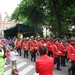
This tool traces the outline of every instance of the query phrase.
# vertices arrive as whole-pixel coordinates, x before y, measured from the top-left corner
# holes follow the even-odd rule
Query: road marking
[[[40,75],[38,73],[34,73],[34,75]]]
[[[38,75],[40,74],[35,72],[34,75]],[[53,75],[54,75],[54,74],[53,73]]]
[[[19,68],[27,64],[28,63],[23,62],[19,64],[17,64],[17,68]],[[9,75],[10,74],[12,69],[11,68],[3,73],[5,74],[3,75]]]
[[[17,59],[17,63],[19,61],[23,61],[21,59]]]
[[[34,68],[34,66],[33,65],[29,65],[28,67],[22,70],[19,74],[20,75],[24,75],[30,71],[30,70]]]

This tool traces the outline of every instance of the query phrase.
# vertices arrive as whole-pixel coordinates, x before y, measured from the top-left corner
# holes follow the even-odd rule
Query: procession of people
[[[17,38],[13,38],[3,39],[5,38],[0,39],[0,64],[1,62],[0,69],[0,73],[1,73],[0,75],[3,75],[3,70],[4,72],[3,68],[4,64],[8,62],[11,68],[14,69],[13,67],[15,63],[15,69],[17,69],[16,60],[16,55],[23,56],[28,59],[29,57],[29,53],[31,56],[31,63],[32,61],[36,62],[35,68],[36,66],[36,72],[41,75],[47,75],[45,74],[49,75],[53,75],[53,72],[52,74],[54,67],[55,63],[57,65],[56,68],[57,70],[62,71],[61,67],[64,66],[64,68],[67,64],[67,61],[71,63],[71,65],[69,69],[68,70],[68,75],[70,75],[71,71],[72,73],[72,75],[75,75],[75,39],[73,36],[71,39],[65,40],[63,37],[62,39],[56,38],[54,39],[50,37],[45,38],[37,37],[34,38],[32,35],[29,39],[29,37],[26,37],[22,39]],[[47,71],[47,69],[49,69],[49,67],[51,72],[48,71],[48,73],[47,72],[44,74],[41,72],[45,71]],[[40,60],[36,60],[36,58],[38,55],[42,58]],[[41,63],[43,63],[43,66],[46,67],[48,67],[43,69],[41,68],[43,68]],[[40,64],[38,67],[37,64],[40,63]],[[3,61],[6,59],[8,61]],[[40,69],[38,69],[39,67],[40,65]],[[48,64],[51,63],[50,65]],[[43,74],[40,74],[40,73],[41,73]],[[22,53],[23,52],[25,53]],[[45,61],[46,60],[48,61]],[[51,66],[53,67],[50,67]]]

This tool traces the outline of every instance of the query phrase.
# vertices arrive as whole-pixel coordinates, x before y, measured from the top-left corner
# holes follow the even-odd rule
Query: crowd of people
[[[3,67],[5,63],[11,66],[13,70],[14,69],[13,67],[15,63],[15,70],[16,68],[17,70],[16,59],[16,55],[25,56],[23,57],[28,59],[29,57],[29,51],[31,55],[31,61],[35,61],[34,62],[36,61],[36,72],[40,74],[40,75],[52,75],[54,74],[52,73],[54,68],[54,65],[57,64],[56,69],[60,71],[62,66],[66,67],[64,66],[66,66],[66,61],[72,62],[71,63],[71,65],[69,69],[68,70],[68,74],[70,75],[71,70],[72,71],[72,75],[75,75],[75,39],[73,36],[70,40],[58,39],[60,38],[53,39],[49,37],[45,38],[39,38],[41,37],[35,38],[32,35],[30,38],[28,37],[21,39],[16,38],[0,39],[0,63],[3,63],[0,66],[0,73],[1,73],[0,75],[4,75],[2,74],[4,70]],[[42,56],[40,57],[41,59],[36,60],[36,56],[38,55]],[[47,71],[50,67],[50,73],[48,70],[48,74],[47,73]],[[23,49],[24,53],[22,55],[22,51]],[[6,57],[6,62],[4,62],[4,60]],[[37,64],[41,64],[39,65],[37,67]],[[45,67],[47,68],[42,68]],[[50,62],[50,66],[49,64]],[[46,73],[44,73],[45,71]]]

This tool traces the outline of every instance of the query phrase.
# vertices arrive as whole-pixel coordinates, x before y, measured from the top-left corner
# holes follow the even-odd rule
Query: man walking
[[[36,61],[36,68],[35,68],[37,73],[39,73],[39,75],[53,75],[54,63],[54,58],[52,57],[50,57],[47,55],[48,51],[46,46],[41,46],[39,52],[40,52],[40,56],[42,56],[37,60]]]

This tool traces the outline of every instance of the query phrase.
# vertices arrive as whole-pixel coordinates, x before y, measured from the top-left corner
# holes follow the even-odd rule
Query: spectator
[[[12,48],[9,50],[11,50],[10,53],[10,58],[12,70],[15,65],[15,69],[17,69],[16,60],[16,56],[18,55],[17,51]]]
[[[46,46],[41,46],[40,48],[40,52],[39,50],[41,57],[37,60],[36,61],[36,68],[35,68],[37,73],[39,73],[39,75],[53,75],[54,63],[54,58],[53,57],[49,57],[47,54],[48,52]]]
[[[6,64],[9,66],[11,66],[10,61],[10,50],[8,49],[6,49]]]
[[[17,69],[13,69],[12,71],[12,75],[18,75],[18,70]]]
[[[5,61],[3,57],[4,55],[3,47],[4,46],[0,45],[0,75],[4,75],[4,69]]]

